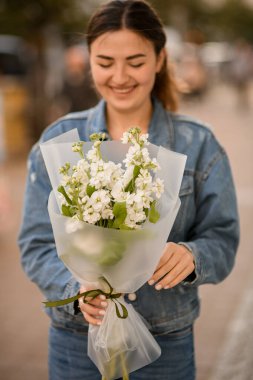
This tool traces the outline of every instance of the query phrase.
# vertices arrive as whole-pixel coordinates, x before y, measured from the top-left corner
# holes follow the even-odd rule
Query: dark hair
[[[89,50],[93,41],[104,33],[112,31],[117,31],[123,29],[128,29],[137,33],[152,42],[157,56],[165,46],[166,42],[166,35],[164,31],[162,23],[155,11],[148,3],[142,0],[113,0],[108,3],[100,7],[90,19],[87,30],[87,42]],[[156,78],[152,93],[161,101],[164,107],[174,112],[177,108],[177,90],[171,66],[168,65],[168,60],[166,55],[161,69]]]

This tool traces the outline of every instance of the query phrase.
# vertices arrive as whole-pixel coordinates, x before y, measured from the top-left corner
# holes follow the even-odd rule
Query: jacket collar
[[[159,146],[160,145],[173,150],[174,146],[174,129],[170,112],[165,110],[160,102],[155,98],[153,98],[153,114],[150,122],[149,129],[149,141],[154,144]],[[108,133],[106,125],[106,109],[105,111],[106,103],[104,100],[101,100],[96,107],[92,109],[89,115],[87,124],[88,130],[88,135],[94,133],[103,132]],[[108,134],[108,140],[110,137]]]

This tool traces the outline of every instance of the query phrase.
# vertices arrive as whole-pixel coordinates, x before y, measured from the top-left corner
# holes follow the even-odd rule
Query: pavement
[[[210,124],[219,140],[226,150],[230,159],[237,191],[241,225],[241,240],[235,267],[229,277],[219,285],[205,285],[200,288],[201,306],[201,315],[195,324],[195,336],[197,371],[197,380],[253,380],[253,294],[252,257],[253,235],[252,229],[253,205],[253,86],[250,95],[250,107],[239,107],[237,95],[231,87],[219,84],[212,87],[203,99],[182,103],[181,112],[189,114]],[[47,340],[49,320],[42,310],[43,297],[35,286],[27,279],[20,266],[16,240],[21,218],[21,208],[24,191],[26,167],[25,157],[15,160],[8,160],[0,165],[0,298],[1,302],[0,313],[1,338],[0,351],[0,380],[47,380]]]

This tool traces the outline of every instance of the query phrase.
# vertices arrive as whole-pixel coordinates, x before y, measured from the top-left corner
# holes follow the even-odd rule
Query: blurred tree
[[[52,99],[49,98],[46,86],[47,82],[48,60],[48,56],[65,44],[71,44],[83,41],[87,20],[90,14],[98,4],[98,0],[60,0],[1,0],[0,5],[0,35],[5,34],[21,36],[29,45],[33,54],[34,61],[32,62],[28,85],[30,90],[32,102],[30,109],[32,129],[31,134],[33,140],[37,139],[41,132],[48,123],[47,116],[47,108]],[[59,54],[59,58],[55,65],[61,69],[62,63]]]
[[[173,27],[179,31],[183,37],[187,38],[186,35],[189,30],[193,30],[200,31],[204,35],[208,35],[208,25],[211,23],[213,8],[208,6],[204,2],[197,0],[191,0],[190,2],[187,0],[177,0],[176,2],[173,0],[151,0],[151,2],[158,11],[164,23],[169,25]]]
[[[236,0],[227,0],[220,8],[216,10],[215,17],[215,23],[219,30],[221,38],[231,40],[242,38],[252,43],[253,43],[253,7],[246,4],[245,2]],[[213,32],[215,32],[214,29],[213,27]]]
[[[1,0],[0,9],[0,33],[8,34],[16,34],[24,37],[28,39],[32,39],[38,37],[47,26],[53,24],[59,26],[62,32],[70,31],[70,32],[83,30],[86,24],[87,18],[91,11],[96,7],[99,2],[95,0],[70,0],[36,0]]]
[[[184,37],[187,30],[199,30],[207,40],[223,39],[224,40],[232,40],[238,37],[244,38],[253,43],[253,7],[244,2],[236,0],[227,0],[219,6],[213,7],[205,2],[198,0],[177,0],[176,2],[173,0],[150,0],[151,4],[157,9],[164,23],[176,28]]]

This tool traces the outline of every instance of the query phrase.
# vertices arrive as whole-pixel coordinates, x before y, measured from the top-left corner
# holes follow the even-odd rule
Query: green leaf
[[[156,208],[156,201],[153,201],[151,204],[149,215],[149,220],[151,223],[155,223],[159,220],[160,216],[160,215]]]
[[[73,216],[73,214],[71,210],[71,207],[64,204],[63,204],[61,208],[62,213],[64,216],[71,217]]]
[[[130,227],[123,223],[123,225],[122,223],[119,227],[120,230],[132,230],[134,229]]]
[[[138,176],[140,172],[141,167],[136,165],[135,166],[133,172],[133,177],[135,180]]]
[[[91,186],[89,183],[86,188],[86,192],[89,197],[91,197],[91,196],[96,190],[95,186]]]
[[[57,190],[62,194],[67,202],[68,203],[71,205],[73,204],[72,200],[70,199],[66,192],[65,188],[61,185],[62,186],[59,186]]]
[[[107,224],[107,228],[113,228],[113,226],[114,220],[112,219],[108,219]]]
[[[113,224],[113,228],[114,228],[118,229],[124,222],[127,215],[127,213],[126,202],[116,202],[113,207],[113,213],[115,217],[114,223]]]

